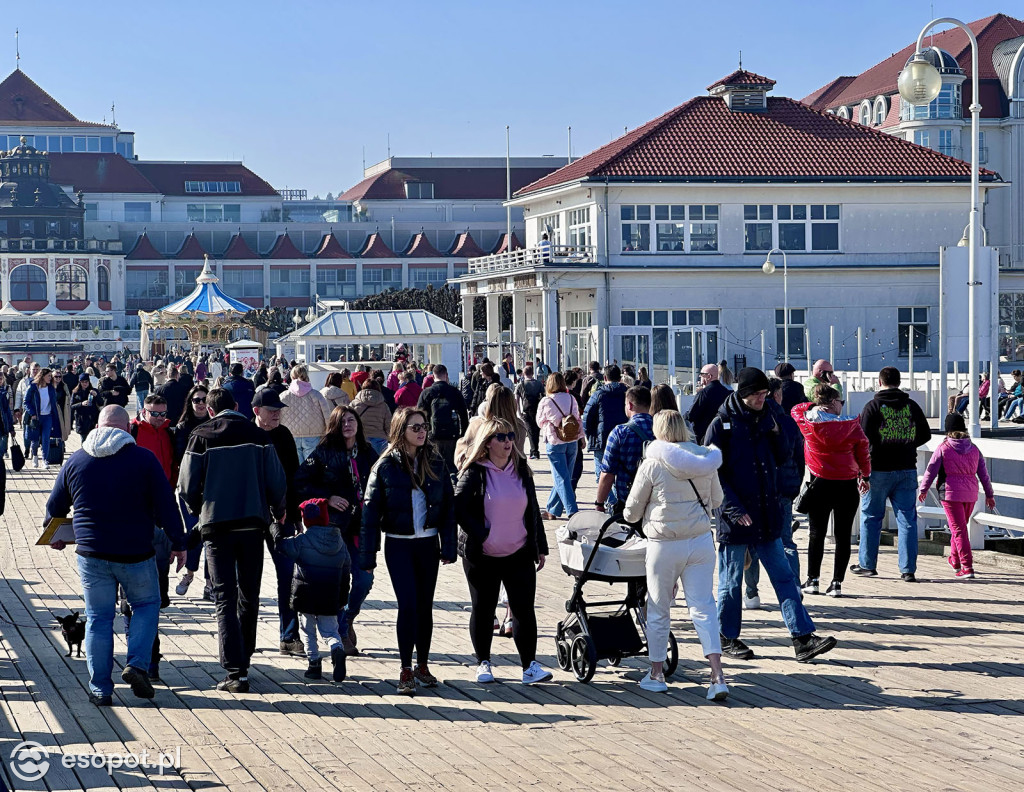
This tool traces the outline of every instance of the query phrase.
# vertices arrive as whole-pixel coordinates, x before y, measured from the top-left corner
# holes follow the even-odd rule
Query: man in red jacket
[[[137,445],[150,451],[156,456],[169,482],[174,482],[173,473],[173,441],[170,428],[171,423],[167,416],[167,403],[163,396],[156,394],[149,394],[145,399],[143,412],[131,422],[130,432]]]

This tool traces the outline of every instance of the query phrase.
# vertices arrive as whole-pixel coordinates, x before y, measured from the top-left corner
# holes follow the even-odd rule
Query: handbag
[[[46,460],[48,464],[60,466],[63,462],[65,449],[63,439],[56,437],[51,437],[47,451]]]
[[[19,472],[25,467],[25,456],[19,444],[14,440],[11,445],[10,451],[12,467],[15,472]]]
[[[817,478],[812,474],[807,481],[803,484],[799,493],[793,501],[793,510],[798,513],[806,515],[813,506],[813,500],[815,492],[814,487]]]

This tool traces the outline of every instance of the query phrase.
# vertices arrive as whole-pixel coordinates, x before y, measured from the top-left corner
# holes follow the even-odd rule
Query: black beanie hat
[[[737,377],[737,383],[736,392],[739,397],[743,398],[759,391],[765,391],[769,390],[769,382],[767,376],[760,369],[753,367],[742,368]]]
[[[944,426],[944,430],[947,434],[954,431],[965,432],[967,431],[965,420],[961,414],[956,412],[951,412],[945,417]]]

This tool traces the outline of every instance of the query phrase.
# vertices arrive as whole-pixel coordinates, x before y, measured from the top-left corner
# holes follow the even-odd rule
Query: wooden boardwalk
[[[30,469],[10,477],[0,547],[0,759],[7,786],[14,789],[218,789],[245,790],[375,789],[654,789],[765,790],[1020,789],[1024,773],[1024,616],[1022,572],[978,562],[979,580],[955,582],[943,558],[922,556],[917,586],[899,582],[892,550],[883,547],[879,579],[848,579],[846,599],[808,598],[819,632],[838,636],[838,649],[811,665],[797,665],[770,590],[763,586],[766,609],[745,614],[744,636],[759,656],[751,662],[726,661],[731,697],[722,705],[705,702],[706,665],[682,607],[673,614],[682,657],[668,694],[647,694],[636,686],[646,664],[634,659],[615,669],[602,663],[591,685],[579,684],[555,664],[553,634],[571,585],[557,563],[550,563],[539,578],[540,661],[555,671],[554,683],[527,688],[518,683],[518,662],[511,641],[496,639],[494,661],[501,684],[477,685],[467,628],[468,593],[460,565],[442,568],[438,588],[432,669],[443,685],[409,700],[393,694],[397,668],[394,600],[383,564],[358,625],[362,657],[350,659],[347,682],[305,684],[303,659],[279,657],[273,566],[265,565],[258,651],[251,675],[253,693],[235,696],[212,689],[220,678],[212,606],[201,600],[200,582],[161,615],[164,681],[152,702],[139,701],[116,677],[115,707],[98,709],[88,703],[86,660],[68,657],[53,616],[84,608],[73,553],[33,547],[53,474]],[[180,748],[181,767],[168,772],[63,768],[58,755],[172,752]],[[7,766],[12,747],[26,739],[50,748],[50,769],[40,782],[19,782]],[[581,481],[581,503],[593,501],[593,474]],[[119,623],[115,640],[117,674],[126,650]],[[551,485],[546,462],[536,464],[540,491]]]

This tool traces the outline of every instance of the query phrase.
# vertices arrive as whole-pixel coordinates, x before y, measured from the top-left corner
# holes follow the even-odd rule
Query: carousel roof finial
[[[196,284],[214,283],[218,283],[219,280],[210,267],[210,258],[208,254],[204,254],[204,265],[202,270],[196,280]]]

